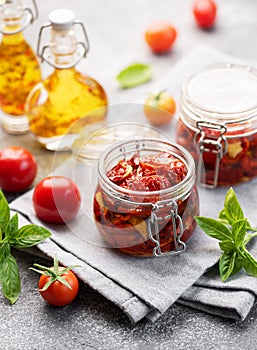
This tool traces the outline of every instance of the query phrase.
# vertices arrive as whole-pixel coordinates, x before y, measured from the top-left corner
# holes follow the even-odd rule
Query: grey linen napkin
[[[137,322],[145,317],[152,321],[156,320],[172,305],[176,302],[218,315],[235,319],[244,319],[252,308],[257,292],[257,279],[243,274],[225,283],[221,283],[217,270],[216,264],[220,256],[220,251],[216,240],[210,238],[198,228],[187,245],[187,253],[180,255],[161,258],[138,258],[125,255],[116,250],[106,247],[94,225],[92,202],[96,180],[95,168],[87,164],[79,163],[73,156],[53,173],[71,177],[79,186],[82,196],[82,206],[77,218],[68,225],[48,225],[42,222],[36,217],[31,204],[33,189],[10,204],[13,210],[25,215],[32,222],[46,226],[53,234],[51,238],[38,245],[38,249],[51,258],[57,253],[60,262],[65,265],[81,265],[75,271],[78,276],[89,285],[121,308],[132,322]],[[190,54],[177,64],[159,86],[165,88],[174,81],[178,92],[184,79],[205,64],[228,62],[228,57],[212,49],[202,47]],[[200,191],[201,205],[201,215],[215,217],[222,208],[227,188]],[[251,223],[255,224],[254,218],[257,207],[257,197],[254,192],[257,184],[257,179],[234,188]],[[252,244],[252,254],[257,256],[257,242]],[[20,216],[24,223],[25,218]]]
[[[26,215],[31,222],[43,225],[49,229],[53,234],[51,238],[38,245],[39,249],[48,256],[53,257],[57,254],[61,263],[65,265],[78,265],[82,267],[75,269],[78,276],[89,285],[117,305],[128,315],[132,322],[137,322],[145,316],[153,322],[176,301],[204,311],[236,319],[244,319],[253,305],[257,288],[257,279],[243,274],[238,278],[225,283],[221,282],[215,267],[206,272],[211,267],[219,260],[220,252],[216,240],[210,238],[198,228],[188,243],[186,253],[178,256],[171,256],[163,258],[137,258],[128,256],[106,247],[95,227],[92,210],[92,202],[93,190],[89,166],[81,163],[77,168],[72,157],[55,172],[75,179],[80,176],[79,186],[84,197],[81,209],[76,219],[68,225],[48,225],[40,221],[35,215],[31,204],[33,191],[28,192],[11,203],[12,209]],[[202,191],[201,198],[202,215],[216,217],[223,204],[226,188]],[[235,187],[239,200],[244,201],[244,208],[249,220],[253,222],[255,208],[257,208],[257,199],[252,190],[257,184],[257,179],[252,182]],[[253,254],[257,254],[257,243],[252,246]],[[75,177],[73,173],[74,168],[76,173]]]

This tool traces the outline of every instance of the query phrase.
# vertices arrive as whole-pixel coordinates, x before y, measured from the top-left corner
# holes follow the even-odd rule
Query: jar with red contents
[[[257,71],[253,68],[241,65],[227,64],[212,66],[188,79],[182,88],[179,122],[178,120],[176,141],[191,153],[197,164],[198,180],[210,188],[223,185],[232,185],[247,181],[257,176]]]
[[[130,255],[141,256],[163,256],[169,254],[178,254],[185,251],[186,246],[185,242],[192,236],[196,225],[194,218],[199,212],[199,204],[198,195],[195,183],[195,167],[193,158],[183,147],[165,140],[155,139],[131,139],[114,144],[107,148],[101,156],[98,167],[98,183],[94,197],[94,217],[97,228],[104,239],[110,246]]]

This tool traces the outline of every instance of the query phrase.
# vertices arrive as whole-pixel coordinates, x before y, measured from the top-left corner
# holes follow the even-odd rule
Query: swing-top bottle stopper
[[[75,15],[70,9],[55,9],[48,15],[49,23],[42,26],[39,33],[37,49],[37,53],[41,60],[46,62],[53,67],[61,69],[70,68],[76,66],[79,61],[85,56],[89,50],[89,42],[85,28],[82,22],[75,20]],[[45,29],[50,29],[50,39],[43,38]],[[43,41],[47,41],[44,44]]]

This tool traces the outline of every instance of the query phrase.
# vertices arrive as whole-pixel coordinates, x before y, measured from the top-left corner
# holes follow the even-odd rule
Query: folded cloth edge
[[[184,305],[211,314],[220,316],[224,318],[229,318],[242,321],[247,317],[252,308],[255,301],[255,296],[251,293],[247,291],[231,290],[232,291],[218,289],[204,288],[197,286],[193,286],[183,293],[183,294],[177,301],[178,304]],[[238,301],[236,305],[233,303],[235,294]]]

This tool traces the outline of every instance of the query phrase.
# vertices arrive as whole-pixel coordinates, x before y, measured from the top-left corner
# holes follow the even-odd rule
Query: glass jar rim
[[[234,110],[228,111],[221,111],[220,108],[214,109],[209,108],[196,101],[192,97],[192,91],[190,94],[190,88],[192,88],[192,82],[204,74],[212,73],[218,70],[230,71],[234,70],[238,72],[244,74],[244,73],[251,74],[256,82],[256,88],[257,86],[257,70],[253,67],[244,65],[236,64],[227,64],[223,63],[209,66],[203,69],[195,75],[188,78],[184,84],[183,84],[181,96],[181,110],[185,112],[188,117],[187,120],[190,119],[195,122],[202,120],[208,121],[216,123],[220,123],[224,125],[227,125],[232,128],[236,125],[238,128],[238,124],[251,121],[257,121],[257,101],[253,97],[254,102],[248,108],[244,108],[239,111]]]
[[[151,139],[146,138],[142,139],[138,139],[128,140],[122,141],[108,147],[104,151],[101,156],[98,164],[99,180],[101,180],[101,185],[117,194],[137,196],[137,198],[141,196],[145,198],[155,196],[162,196],[168,194],[179,198],[184,196],[185,192],[188,192],[192,187],[195,182],[195,164],[193,158],[189,152],[183,147],[177,144],[170,141],[163,140],[157,139]],[[109,179],[106,173],[105,168],[105,160],[110,154],[116,150],[120,150],[124,149],[126,154],[126,150],[129,147],[127,146],[136,145],[135,151],[139,151],[139,145],[140,143],[144,145],[150,145],[156,143],[165,147],[173,147],[174,151],[176,149],[182,155],[175,154],[175,152],[170,153],[179,159],[184,163],[187,169],[187,173],[185,177],[182,181],[175,185],[168,188],[155,191],[145,192],[147,191],[138,191],[127,189],[117,185]],[[150,150],[154,152],[168,151],[161,149],[151,149],[147,148],[143,150]],[[146,205],[153,205],[150,203],[140,203]],[[130,154],[133,149],[129,149]],[[128,199],[128,203],[132,201]],[[181,159],[183,155],[184,159]]]

